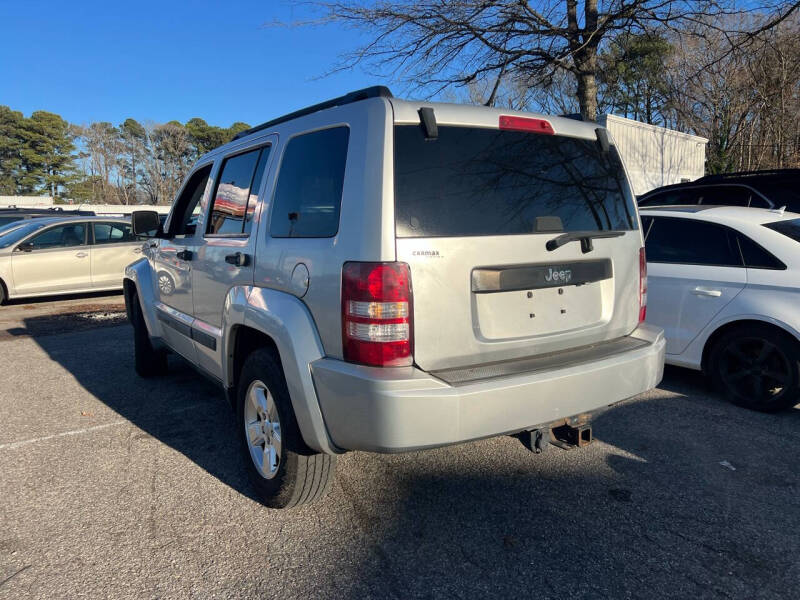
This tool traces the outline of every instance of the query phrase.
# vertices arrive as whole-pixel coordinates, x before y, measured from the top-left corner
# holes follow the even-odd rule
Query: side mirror
[[[158,212],[149,210],[137,210],[132,213],[132,226],[134,234],[138,236],[150,238],[157,237],[161,237],[162,233],[160,218]]]
[[[16,247],[16,251],[23,252],[31,252],[34,248],[34,244],[32,241],[28,241],[21,244]]]

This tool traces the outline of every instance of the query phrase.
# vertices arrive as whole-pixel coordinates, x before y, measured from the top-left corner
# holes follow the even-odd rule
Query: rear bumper
[[[311,363],[312,374],[324,420],[333,444],[342,449],[384,452],[398,452],[445,445],[530,429],[561,419],[596,410],[634,396],[655,387],[662,378],[665,352],[665,341],[662,329],[643,324],[630,336],[646,342],[634,350],[563,367],[454,385],[413,367],[384,369],[349,364],[338,360],[323,358]]]

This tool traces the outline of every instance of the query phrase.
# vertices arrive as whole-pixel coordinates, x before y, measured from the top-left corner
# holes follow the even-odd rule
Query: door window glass
[[[337,127],[298,136],[290,140],[285,150],[278,178],[272,212],[270,231],[272,237],[331,237],[337,234],[349,136],[349,127]]]
[[[711,223],[688,219],[654,217],[645,242],[648,262],[726,266],[742,266],[741,256],[734,237],[727,228]]]
[[[211,164],[195,172],[190,178],[174,205],[169,228],[168,237],[190,237],[194,235],[200,208],[199,204],[204,194],[211,170]]]
[[[738,239],[745,266],[749,268],[754,268],[784,270],[787,268],[785,264],[772,254],[750,238],[740,233],[738,233]]]
[[[270,147],[266,147],[227,158],[223,163],[213,199],[207,231],[209,235],[241,235],[250,233],[254,211],[258,201],[258,193]]]
[[[713,186],[700,189],[699,192],[701,199],[699,203],[705,205],[736,206],[748,207],[750,203],[752,193],[748,188],[741,186]]]
[[[98,245],[114,243],[129,243],[138,241],[139,238],[133,234],[132,225],[125,223],[93,223],[94,243]]]
[[[30,240],[33,249],[65,248],[84,245],[86,228],[84,223],[70,223],[49,229],[37,235]]]
[[[688,205],[693,205],[698,203],[698,197],[695,189],[675,189],[656,193],[649,196],[641,200],[638,204],[643,207],[648,206]]]

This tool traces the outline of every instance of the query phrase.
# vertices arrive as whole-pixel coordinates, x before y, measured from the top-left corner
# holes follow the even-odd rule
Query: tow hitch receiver
[[[566,424],[551,429],[551,436],[550,443],[566,450],[588,446],[593,441],[592,432],[592,427],[590,422],[584,422],[574,426]]]

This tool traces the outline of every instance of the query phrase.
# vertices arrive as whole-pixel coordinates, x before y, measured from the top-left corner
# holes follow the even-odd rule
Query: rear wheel
[[[134,331],[134,354],[135,370],[140,377],[150,377],[166,373],[168,368],[166,351],[162,349],[157,350],[153,348],[142,313],[141,307],[137,296],[133,295],[130,299],[131,305],[131,321]]]
[[[336,456],[312,452],[304,443],[296,421],[282,369],[273,352],[268,349],[259,349],[250,354],[243,366],[238,387],[237,418],[241,444],[250,478],[264,505],[274,508],[288,508],[316,501],[327,493],[334,479]]]
[[[0,281],[0,305],[1,305],[5,304],[6,298],[5,286],[4,285],[2,281]]]
[[[724,334],[716,341],[709,358],[709,373],[715,386],[729,401],[740,406],[764,412],[773,412],[792,407],[800,401],[800,348],[797,341],[780,331],[755,325],[746,325]]]

